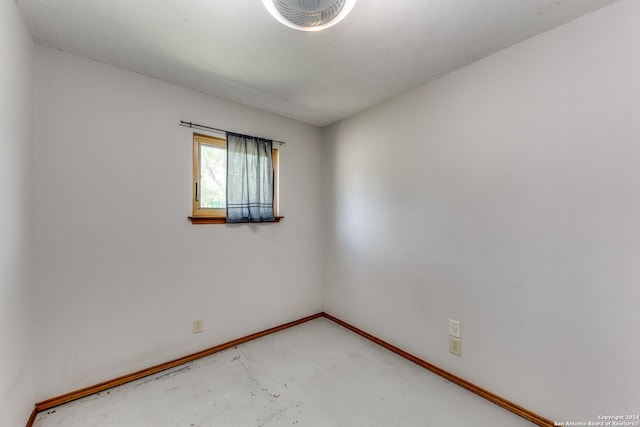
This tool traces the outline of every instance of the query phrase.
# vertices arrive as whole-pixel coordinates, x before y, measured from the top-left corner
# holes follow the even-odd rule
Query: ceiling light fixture
[[[307,31],[319,31],[330,27],[341,21],[351,10],[355,4],[357,0],[262,0],[268,11],[279,21],[285,25],[298,30]]]

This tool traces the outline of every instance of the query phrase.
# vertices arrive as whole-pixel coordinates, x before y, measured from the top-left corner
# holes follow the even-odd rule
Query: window
[[[211,223],[225,223],[226,217],[226,190],[227,168],[227,144],[225,139],[199,134],[193,134],[193,182],[192,213],[190,219],[194,224]],[[282,217],[278,217],[278,171],[279,161],[278,150],[274,148],[272,152],[274,175],[274,215],[277,223]]]

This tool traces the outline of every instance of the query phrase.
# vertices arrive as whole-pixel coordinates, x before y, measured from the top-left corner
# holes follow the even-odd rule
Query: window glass
[[[199,208],[226,208],[226,168],[227,164],[226,155],[226,149],[221,147],[200,142],[199,147],[200,173]]]

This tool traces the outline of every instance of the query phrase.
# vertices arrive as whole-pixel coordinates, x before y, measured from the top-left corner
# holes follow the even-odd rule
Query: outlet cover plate
[[[456,320],[450,319],[449,320],[449,336],[457,338],[461,338],[461,335],[460,322]]]
[[[462,356],[461,340],[459,338],[451,337],[450,335],[449,340],[449,352],[457,356]]]
[[[202,319],[194,319],[193,322],[193,334],[202,333],[203,331],[203,324],[204,320]]]

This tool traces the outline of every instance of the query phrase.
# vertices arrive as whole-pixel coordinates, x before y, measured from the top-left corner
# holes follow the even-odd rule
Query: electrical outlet
[[[461,343],[461,339],[449,336],[449,352],[453,354],[461,357],[462,356],[461,351],[462,353]]]
[[[449,320],[449,336],[457,338],[461,338],[461,335],[460,322],[456,320],[450,319]]]
[[[202,333],[203,331],[203,326],[204,320],[202,319],[197,319],[193,320],[193,334]]]

